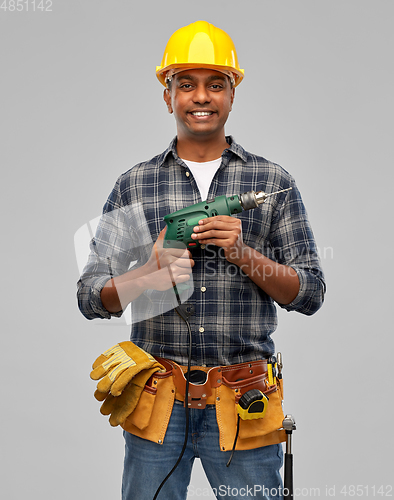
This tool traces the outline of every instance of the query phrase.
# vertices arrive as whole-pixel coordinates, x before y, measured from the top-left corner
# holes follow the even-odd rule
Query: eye
[[[180,89],[189,90],[193,87],[192,86],[190,83],[182,83],[184,84],[180,84],[179,87]]]
[[[211,84],[210,88],[213,90],[222,90],[224,88],[223,84],[219,83],[213,83],[215,84]]]

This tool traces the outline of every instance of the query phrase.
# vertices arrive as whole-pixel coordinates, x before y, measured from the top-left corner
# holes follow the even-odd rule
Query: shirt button
[[[185,174],[188,178],[190,175],[190,174],[187,170]]]
[[[206,246],[203,244],[200,245],[201,249],[205,249]]]
[[[202,288],[201,286],[201,291],[204,292],[206,291],[206,287],[204,285]]]
[[[206,330],[202,327],[200,327],[199,330],[200,333],[202,333]]]

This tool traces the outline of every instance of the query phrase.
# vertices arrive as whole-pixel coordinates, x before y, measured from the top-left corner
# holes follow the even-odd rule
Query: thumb
[[[157,241],[162,240],[164,240],[165,235],[167,228],[167,226],[165,226],[161,231],[157,239]]]

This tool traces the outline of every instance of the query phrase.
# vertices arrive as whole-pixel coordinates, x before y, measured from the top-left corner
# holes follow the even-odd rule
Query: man
[[[315,313],[324,302],[325,284],[313,236],[302,200],[293,178],[281,167],[246,151],[225,133],[225,125],[235,99],[235,88],[244,78],[231,40],[225,32],[200,20],[175,32],[167,43],[162,64],[157,69],[157,77],[165,85],[164,98],[168,111],[175,116],[177,135],[165,152],[149,161],[137,165],[119,178],[104,208],[104,214],[114,220],[102,222],[94,240],[89,261],[79,282],[78,296],[80,309],[88,319],[118,317],[129,303],[133,308],[132,342],[160,360],[166,359],[185,367],[188,361],[189,345],[185,323],[173,309],[154,315],[142,306],[145,315],[138,316],[138,305],[143,300],[162,304],[166,293],[174,285],[193,281],[192,295],[187,301],[192,312],[189,318],[192,336],[191,353],[192,364],[201,370],[250,363],[259,363],[276,352],[271,336],[277,325],[275,302],[289,311],[293,310],[309,315]],[[185,500],[194,458],[199,456],[213,490],[218,498],[244,498],[247,494],[259,498],[281,498],[282,447],[279,439],[272,444],[257,447],[260,437],[256,436],[251,444],[235,452],[230,467],[226,467],[229,457],[228,447],[222,446],[227,416],[220,420],[219,410],[221,402],[219,395],[202,409],[191,408],[188,443],[181,461],[161,491],[162,498]],[[134,426],[125,434],[126,450],[122,491],[124,500],[152,498],[159,485],[176,461],[183,446],[185,428],[183,404],[175,387],[177,395],[163,441],[155,444]],[[206,199],[261,190],[269,193],[286,189],[256,209],[243,212],[237,217],[222,215],[206,218],[195,222],[193,238],[202,245],[193,252],[163,248],[165,215]],[[224,388],[224,381],[214,391]]]

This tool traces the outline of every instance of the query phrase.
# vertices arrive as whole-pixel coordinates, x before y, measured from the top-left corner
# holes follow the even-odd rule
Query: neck
[[[207,140],[203,138],[199,141],[183,138],[178,135],[177,138],[177,153],[180,158],[187,160],[198,162],[204,162],[218,159],[222,155],[223,151],[229,147],[224,135],[220,140]]]

